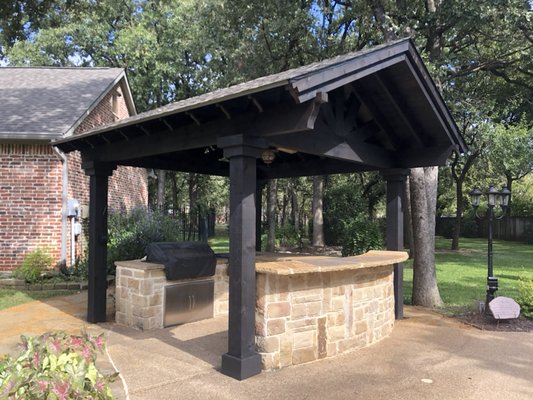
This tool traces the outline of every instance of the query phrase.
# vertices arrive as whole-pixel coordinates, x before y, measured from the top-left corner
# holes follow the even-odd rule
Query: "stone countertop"
[[[118,266],[126,268],[141,270],[145,271],[152,270],[164,270],[164,264],[147,262],[142,260],[126,260],[124,261],[116,261],[115,264],[118,268]],[[217,258],[217,265],[222,264],[227,264],[227,258]]]
[[[256,257],[256,272],[265,274],[286,275],[352,270],[390,265],[402,262],[408,259],[408,254],[403,251],[377,251],[373,250],[364,254],[350,257],[318,256],[295,254],[263,253],[259,253]],[[137,260],[130,260],[128,261],[117,261],[116,266],[147,271],[150,270],[164,270],[163,264],[153,263]],[[227,264],[227,258],[217,258],[217,264]]]
[[[262,253],[256,257],[256,273],[280,275],[287,275],[352,270],[390,265],[402,262],[408,259],[408,253],[403,251],[377,251],[373,250],[361,255],[348,257],[310,256],[293,254],[289,255],[281,254],[268,254]]]

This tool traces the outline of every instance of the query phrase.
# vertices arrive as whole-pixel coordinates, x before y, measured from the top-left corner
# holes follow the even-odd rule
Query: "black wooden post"
[[[386,208],[386,249],[395,251],[404,249],[404,218],[403,209],[405,180],[409,173],[407,169],[393,169],[380,171],[387,184],[386,199],[387,203]],[[394,287],[395,309],[395,319],[403,319],[403,263],[394,264]]]
[[[222,363],[221,372],[236,379],[242,380],[261,372],[261,356],[256,352],[255,337],[256,280],[255,271],[256,219],[255,207],[256,185],[256,159],[260,153],[260,149],[246,144],[246,138],[239,136],[232,136],[219,140],[219,147],[224,147],[224,156],[230,160],[230,235],[229,282],[228,352],[222,356]]]
[[[257,252],[259,252],[262,250],[261,247],[262,217],[262,198],[263,190],[266,184],[266,182],[262,180],[257,181],[256,188],[255,200],[256,214],[256,243],[255,247]]]
[[[108,177],[112,174],[114,167],[97,165],[91,162],[83,163],[84,171],[90,178],[89,232],[88,255],[88,298],[87,321],[93,323],[102,322],[106,322],[106,300],[107,278],[107,217]]]

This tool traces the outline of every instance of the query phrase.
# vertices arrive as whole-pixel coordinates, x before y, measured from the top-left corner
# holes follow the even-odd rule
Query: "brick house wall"
[[[8,271],[17,268],[22,262],[27,253],[39,247],[47,248],[56,261],[60,261],[61,249],[62,177],[62,163],[50,144],[25,144],[3,143],[0,146],[0,271]],[[129,167],[117,167],[109,181],[109,209],[130,209],[137,206],[148,206],[147,175],[145,169]],[[103,124],[112,122],[130,116],[120,83],[104,97],[75,130],[74,134],[79,134]],[[89,179],[81,168],[81,157],[79,152],[74,152],[67,155],[69,181],[68,196],[78,200],[82,206],[89,207]],[[77,254],[80,255],[86,244],[86,238],[81,234],[77,241]],[[70,265],[70,223],[68,223],[67,265]],[[82,226],[88,222],[81,219]]]
[[[148,202],[147,177],[146,170],[141,168],[119,166],[113,173],[109,180],[109,193],[108,201],[110,209],[130,209],[137,206],[147,206]],[[119,83],[115,88],[108,93],[75,130],[74,135],[80,134],[101,125],[110,123],[128,117],[129,112]],[[69,170],[69,197],[78,199],[82,205],[89,205],[89,178],[81,168],[81,154],[77,151],[68,154]]]
[[[59,260],[60,254],[61,232],[61,204],[62,170],[61,163],[49,144],[0,144],[0,271],[12,270],[20,265],[26,253],[38,247],[45,247],[49,249],[54,259]]]

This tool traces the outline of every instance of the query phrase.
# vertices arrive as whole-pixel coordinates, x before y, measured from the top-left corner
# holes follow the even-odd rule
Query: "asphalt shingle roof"
[[[75,125],[101,96],[108,91],[123,72],[121,68],[58,68],[36,67],[1,67],[0,72],[0,138],[27,139],[57,139],[70,132]]]

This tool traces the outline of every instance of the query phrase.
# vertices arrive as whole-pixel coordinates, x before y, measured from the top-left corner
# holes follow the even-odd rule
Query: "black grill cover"
[[[199,242],[159,242],[149,244],[146,248],[146,261],[163,264],[165,268],[165,273],[167,280],[175,280],[191,278],[214,276],[216,267],[216,259],[215,254],[211,248],[205,243]]]

